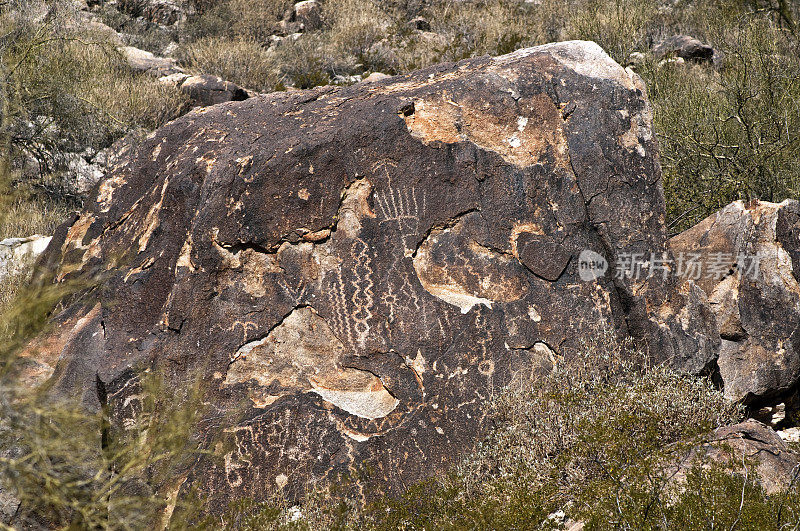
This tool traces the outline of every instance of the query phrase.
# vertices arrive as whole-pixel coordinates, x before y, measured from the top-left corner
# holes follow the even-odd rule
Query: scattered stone
[[[172,41],[167,44],[162,51],[162,55],[165,57],[173,57],[178,50],[179,46],[177,42]]]
[[[776,432],[781,438],[784,442],[789,443],[800,443],[800,427],[793,427],[782,430]]]
[[[150,135],[103,180],[82,212],[60,228],[40,264],[58,282],[98,279],[95,306],[73,297],[26,355],[57,370],[33,375],[55,392],[81,397],[87,408],[109,411],[112,439],[137,417],[143,394],[136,371],[165,369],[166,386],[178,389],[202,380],[204,399],[214,407],[196,435],[208,449],[185,478],[179,497],[195,491],[210,498],[209,511],[222,510],[234,498],[264,499],[277,487],[290,499],[302,498],[309,484],[351,477],[353,491],[371,496],[400,492],[404,486],[453,466],[489,428],[482,413],[486,398],[511,382],[518,370],[547,370],[608,329],[648,345],[653,359],[690,373],[706,372],[715,362],[720,337],[701,288],[682,285],[674,275],[632,278],[610,272],[582,281],[576,257],[588,248],[612,265],[623,255],[663,253],[667,248],[663,194],[645,87],[636,74],[619,66],[594,43],[574,41],[432,67],[378,83],[278,93],[189,112]],[[348,473],[364,466],[375,472],[365,476]]]
[[[0,281],[5,281],[9,276],[13,276],[26,270],[31,267],[36,258],[46,249],[52,238],[48,236],[37,235],[27,237],[7,238],[0,241]]]
[[[687,258],[697,253],[705,269],[692,281],[704,291],[715,314],[721,338],[718,366],[726,397],[748,403],[758,403],[789,391],[800,379],[800,274],[800,202],[787,200],[779,204],[763,202],[748,204],[737,201],[670,240],[672,252]]]
[[[685,64],[687,62],[683,58],[679,57],[669,57],[660,61],[657,66],[662,67],[666,65],[675,65],[680,66]]]
[[[703,62],[711,62],[714,60],[715,52],[714,48],[688,35],[674,35],[666,39],[658,45],[653,48],[653,52],[657,58],[666,58],[670,56],[676,56],[686,61]]]
[[[379,72],[374,72],[363,79],[364,82],[369,83],[380,81],[384,79],[390,78],[392,76]]]
[[[302,509],[298,506],[292,506],[287,510],[288,521],[291,523],[299,521],[303,518]]]
[[[186,78],[179,86],[180,90],[187,94],[195,105],[202,106],[207,106],[230,101],[242,101],[248,99],[249,96],[247,92],[236,84],[229,81],[225,81],[218,77],[209,75],[200,75]]]
[[[149,52],[130,46],[124,46],[119,49],[127,61],[131,69],[139,73],[145,73],[156,77],[160,77],[183,71],[177,65],[176,59],[165,57],[159,57]]]
[[[165,76],[159,77],[159,81],[166,84],[174,86],[176,88],[180,88],[184,81],[185,81],[191,77],[190,75],[183,72],[179,72],[171,74]]]
[[[646,61],[646,55],[641,52],[633,52],[629,55],[628,64],[631,66],[638,66],[642,64]]]
[[[333,84],[338,85],[348,85],[356,83],[362,81],[362,77],[359,75],[336,75],[333,79]]]
[[[293,19],[301,24],[304,31],[314,31],[322,28],[322,22],[321,9],[318,0],[305,0],[295,4],[293,10]]]

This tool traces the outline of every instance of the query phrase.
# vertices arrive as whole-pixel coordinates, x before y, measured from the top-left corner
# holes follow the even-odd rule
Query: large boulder
[[[726,396],[756,405],[780,396],[795,387],[800,377],[800,227],[800,202],[788,200],[780,204],[761,202],[747,204],[737,201],[670,240],[671,250],[687,264],[683,276],[704,290],[716,317],[721,337],[718,365]],[[688,267],[691,261],[699,267]]]
[[[222,510],[231,499],[262,498],[278,488],[291,497],[301,495],[310,483],[346,476],[363,495],[392,491],[448,467],[472,447],[485,429],[484,402],[512,379],[514,369],[531,367],[545,350],[554,363],[608,330],[648,347],[654,359],[695,374],[713,368],[720,337],[701,289],[680,284],[667,267],[652,275],[609,268],[631,256],[667,257],[664,202],[649,109],[641,79],[612,60],[593,42],[567,42],[442,65],[368,84],[272,94],[195,110],[153,133],[102,182],[82,213],[60,228],[42,261],[41,282],[93,281],[101,286],[66,302],[48,336],[37,339],[40,380],[47,378],[50,390],[80,398],[88,408],[106,408],[112,416],[112,437],[120,436],[142,408],[141,370],[163,373],[168,389],[189,387],[200,373],[207,411],[197,431],[209,451],[197,464],[152,487],[163,491],[187,493],[193,488],[210,497],[212,510]]]

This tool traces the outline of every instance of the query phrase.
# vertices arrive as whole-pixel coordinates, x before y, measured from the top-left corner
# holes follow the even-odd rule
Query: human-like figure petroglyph
[[[309,284],[302,278],[295,283],[290,284],[284,276],[278,276],[276,282],[284,291],[288,295],[295,305],[304,304],[309,294]]]
[[[383,170],[386,178],[386,188],[375,191],[373,195],[374,201],[380,220],[380,224],[396,224],[400,240],[403,246],[405,256],[410,256],[415,246],[413,239],[420,232],[420,215],[425,211],[427,198],[424,190],[418,190],[413,186],[397,187],[393,185],[389,167],[397,167],[392,161],[380,161],[373,167],[373,171]]]

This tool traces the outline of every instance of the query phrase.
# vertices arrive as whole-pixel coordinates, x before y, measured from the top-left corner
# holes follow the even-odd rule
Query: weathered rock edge
[[[89,408],[108,407],[118,435],[142,407],[136,372],[149,367],[165,371],[169,389],[188,386],[197,371],[203,375],[205,400],[210,410],[198,429],[213,453],[154,489],[185,493],[192,485],[211,497],[210,510],[222,510],[231,499],[262,498],[275,488],[300,497],[309,484],[349,474],[356,489],[374,494],[398,489],[453,464],[484,433],[483,403],[543,353],[555,364],[607,329],[638,339],[657,360],[694,374],[713,366],[720,338],[702,290],[672,278],[618,277],[609,273],[590,283],[579,278],[577,255],[588,248],[614,264],[623,256],[667,252],[663,190],[644,86],[636,74],[617,65],[595,43],[575,41],[530,48],[504,56],[472,59],[361,85],[276,94],[195,110],[158,130],[121,161],[95,191],[95,201],[58,230],[40,265],[59,282],[92,278],[101,283],[89,294],[66,301],[52,334],[37,339],[28,351],[32,380],[48,381],[56,392],[79,396]]]

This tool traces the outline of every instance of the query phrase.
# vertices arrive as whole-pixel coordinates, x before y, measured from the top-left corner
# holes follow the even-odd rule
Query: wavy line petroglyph
[[[357,238],[352,247],[352,253],[354,258],[353,277],[351,284],[354,289],[351,299],[353,308],[350,316],[354,324],[354,329],[356,337],[356,343],[360,349],[364,350],[370,329],[369,320],[372,316],[372,308],[374,303],[373,294],[373,282],[372,278],[374,273],[370,248],[364,240]]]

